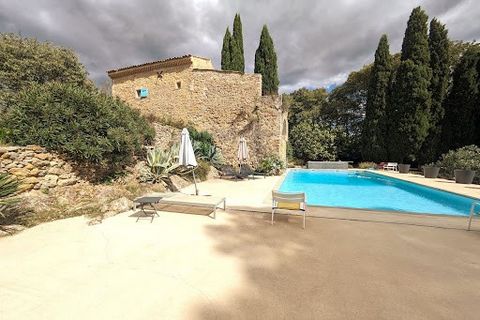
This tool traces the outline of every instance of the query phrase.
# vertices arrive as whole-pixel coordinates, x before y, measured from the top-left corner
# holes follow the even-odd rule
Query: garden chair
[[[305,193],[301,192],[286,192],[272,191],[272,210],[271,223],[273,226],[274,220],[275,209],[281,209],[301,211],[303,216],[303,230],[306,226],[306,197]]]
[[[263,176],[263,178],[266,178],[266,174],[264,173],[253,170],[248,164],[242,164],[240,171],[240,176],[246,178],[252,177],[253,180],[255,177],[256,176]]]

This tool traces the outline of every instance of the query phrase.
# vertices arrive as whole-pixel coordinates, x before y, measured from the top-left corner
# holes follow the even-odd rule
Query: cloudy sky
[[[427,0],[423,1],[403,0],[301,0],[233,0],[79,0],[75,1],[43,0],[0,0],[0,32],[15,32],[60,44],[75,50],[95,81],[99,84],[106,79],[106,70],[190,53],[212,58],[215,66],[219,69],[221,45],[226,26],[231,26],[235,12],[240,12],[243,24],[246,65],[247,72],[253,72],[254,54],[257,47],[262,24],[267,24],[274,40],[278,57],[281,88],[284,92],[303,87],[318,87],[341,83],[349,73],[372,61],[375,48],[382,32],[389,36],[392,51],[399,51],[408,16],[415,6],[421,5],[431,17],[437,17],[447,25],[451,39],[464,40],[480,39],[480,0]]]

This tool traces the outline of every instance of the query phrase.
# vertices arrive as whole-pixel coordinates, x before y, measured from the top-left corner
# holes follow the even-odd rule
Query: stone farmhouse
[[[191,55],[167,59],[108,71],[108,75],[112,80],[112,94],[120,98],[149,118],[165,122],[189,123],[199,130],[206,130],[212,134],[227,163],[236,164],[238,143],[241,137],[245,137],[249,148],[250,161],[254,166],[266,156],[274,154],[279,156],[282,160],[286,160],[286,147],[288,138],[287,109],[283,108],[281,96],[262,96],[261,91],[262,78],[260,74],[250,74],[233,71],[215,70],[210,59]]]

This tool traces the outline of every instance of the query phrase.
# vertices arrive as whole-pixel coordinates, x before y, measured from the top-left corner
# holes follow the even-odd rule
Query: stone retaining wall
[[[37,189],[46,190],[60,186],[74,185],[82,180],[76,176],[71,165],[54,153],[47,152],[44,148],[37,146],[28,146],[22,147],[16,146],[0,147],[0,173],[8,172],[22,181],[22,190],[25,191],[33,189]]]

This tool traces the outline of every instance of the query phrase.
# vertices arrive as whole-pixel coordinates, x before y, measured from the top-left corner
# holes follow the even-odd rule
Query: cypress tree
[[[262,74],[262,94],[265,95],[274,94],[278,94],[278,90],[279,82],[278,75],[277,58],[273,42],[266,25],[264,25],[261,34],[259,45],[256,51],[255,56],[255,65],[254,72]]]
[[[478,135],[480,129],[479,120],[480,106],[478,105],[479,99],[479,74],[480,48],[474,47],[467,50],[456,67],[453,73],[453,82],[451,90],[445,103],[445,116],[442,131],[442,153],[463,146],[480,142]]]
[[[236,14],[234,19],[233,28],[233,38],[236,42],[239,50],[239,55],[238,59],[239,61],[239,65],[238,69],[234,69],[241,72],[244,72],[245,66],[244,52],[243,39],[242,23],[241,21],[240,14]]]
[[[431,102],[430,85],[431,75],[427,23],[428,17],[421,8],[417,7],[411,12],[402,46],[401,61],[392,88],[391,104],[389,104],[387,114],[390,131],[388,136],[390,155],[391,159],[399,162],[415,160],[420,149],[428,133],[430,122],[430,108]]]
[[[242,61],[241,57],[242,57],[238,44],[235,38],[231,37],[229,46],[230,48],[230,59],[231,57],[230,66],[230,70],[243,72],[242,67]]]
[[[231,37],[232,39],[228,26],[227,28],[223,39],[223,43],[221,55],[221,69],[224,70],[231,70],[231,53],[230,49]]]
[[[380,161],[387,159],[387,148],[385,140],[388,136],[386,125],[386,117],[387,97],[392,69],[392,57],[390,57],[388,40],[386,35],[382,35],[375,53],[375,60],[373,66],[368,88],[365,119],[363,124],[362,139],[362,156],[363,160]]]
[[[435,161],[439,156],[441,152],[439,148],[441,137],[441,124],[445,114],[444,105],[449,79],[450,71],[449,67],[450,61],[450,57],[449,52],[450,42],[448,38],[448,31],[444,25],[434,18],[430,24],[429,42],[430,58],[430,65],[432,72],[432,76],[430,86],[430,90],[432,98],[430,112],[430,129],[419,156],[421,162],[424,163]]]

